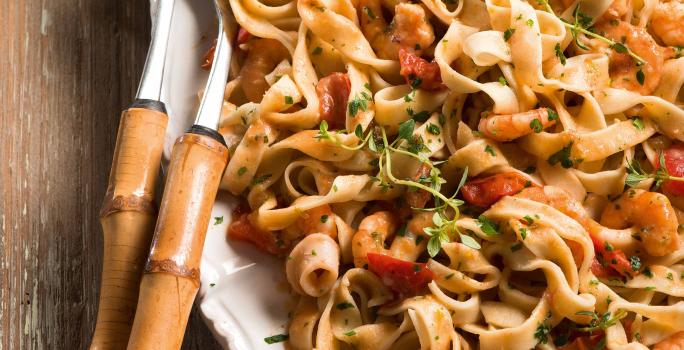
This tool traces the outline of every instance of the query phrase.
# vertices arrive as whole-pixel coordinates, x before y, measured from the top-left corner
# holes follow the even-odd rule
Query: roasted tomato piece
[[[593,243],[596,254],[596,257],[592,265],[592,271],[596,276],[605,278],[619,276],[632,277],[639,273],[640,263],[633,263],[627,257],[625,253],[619,249],[614,248],[609,244],[593,235],[590,235]]]
[[[252,36],[249,32],[247,32],[244,28],[240,27],[238,31],[236,42],[236,43],[238,46],[243,44],[247,42]]]
[[[488,207],[490,206],[505,196],[516,194],[526,187],[532,186],[532,184],[528,179],[517,173],[513,172],[508,172],[469,181],[464,185],[461,191],[466,202],[473,205],[481,207]]]
[[[209,70],[211,68],[213,60],[216,47],[216,41],[215,39],[211,47],[206,51],[204,55],[203,55],[201,68],[205,70]]]
[[[445,87],[442,83],[439,66],[436,62],[429,62],[410,51],[404,48],[399,48],[400,73],[406,80],[408,84],[414,88],[419,88],[431,91],[439,90]]]
[[[424,289],[429,282],[433,280],[434,276],[433,272],[429,269],[425,263],[418,263],[397,259],[387,255],[375,253],[368,253],[368,266],[369,270],[377,275],[382,279],[383,283],[400,296],[410,296],[415,295]]]
[[[684,177],[684,143],[675,143],[663,151],[663,154],[665,162],[665,167],[671,176],[680,177]],[[669,193],[680,196],[684,196],[684,182],[672,181],[665,181],[663,184],[663,189]],[[658,163],[658,169],[660,166]]]
[[[316,90],[320,105],[319,109],[321,120],[325,120],[328,124],[331,130],[340,129],[344,129],[346,124],[346,112],[351,86],[349,78],[346,74],[335,72],[319,80],[316,86]]]
[[[589,350],[596,349],[598,345],[605,336],[602,332],[598,334],[580,336],[576,338],[570,343],[566,345],[562,346],[557,349],[562,350]]]
[[[285,243],[281,240],[272,232],[262,230],[252,224],[249,218],[249,207],[241,203],[233,212],[233,219],[228,229],[228,235],[230,239],[245,241],[249,242],[255,245],[258,249],[273,255],[282,255],[286,253],[288,249]]]
[[[413,208],[424,208],[431,196],[431,194],[425,190],[419,189],[410,188],[407,192],[406,197],[406,201],[409,206]],[[426,163],[422,163],[418,169],[412,180],[421,183],[430,178],[430,167]]]

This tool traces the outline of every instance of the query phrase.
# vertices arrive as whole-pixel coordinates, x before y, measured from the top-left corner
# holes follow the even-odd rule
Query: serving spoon
[[[160,100],[166,55],[174,5],[174,0],[157,0],[151,42],[136,98],[130,107],[122,112],[107,190],[100,213],[104,239],[104,252],[97,321],[90,349],[120,349],[126,346],[136,308],[140,280],[149,249],[156,218],[155,198],[164,139],[168,118],[165,105]]]
[[[222,10],[215,1],[218,20],[218,33],[212,66],[194,125],[176,141],[172,151],[163,195],[150,253],[141,282],[137,310],[128,345],[128,349],[180,349],[190,311],[199,287],[200,260],[211,212],[222,175],[228,161],[229,153],[222,136],[216,130],[219,121],[232,50],[224,30]]]

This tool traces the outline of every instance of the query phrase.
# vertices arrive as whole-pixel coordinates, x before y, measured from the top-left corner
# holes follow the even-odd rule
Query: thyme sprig
[[[355,146],[348,146],[339,141],[336,134],[331,134],[328,129],[328,124],[326,120],[322,120],[319,126],[319,131],[315,138],[321,140],[328,140],[341,148],[354,151],[362,149],[369,140],[371,133],[364,137],[363,134],[363,129],[361,125],[357,125],[354,133],[357,138],[361,140],[361,142]]]
[[[576,328],[578,331],[591,333],[600,330],[604,330],[614,325],[618,322],[623,318],[627,316],[627,311],[620,309],[611,315],[611,312],[606,312],[600,315],[595,312],[587,311],[580,311],[575,314],[579,315],[588,316],[592,318],[588,326],[584,327],[580,327]]]
[[[593,19],[580,11],[580,5],[578,4],[573,11],[573,24],[557,16],[549,4],[548,0],[537,0],[537,2],[545,7],[546,11],[559,18],[565,27],[569,29],[577,46],[584,50],[588,50],[590,49],[579,40],[579,33],[581,33],[598,40],[608,45],[612,49],[619,53],[627,53],[636,63],[639,66],[643,65],[646,61],[641,57],[635,53],[626,45],[622,43],[614,41],[590,30],[589,27]]]
[[[449,198],[441,192],[441,186],[446,182],[437,166],[440,162],[430,160],[425,154],[427,149],[421,137],[413,135],[416,124],[415,119],[410,119],[400,124],[397,137],[390,143],[385,128],[381,126],[371,129],[364,137],[361,125],[356,127],[354,134],[361,142],[354,146],[348,146],[341,143],[334,134],[329,132],[327,122],[322,121],[315,139],[327,140],[347,150],[359,150],[367,146],[368,150],[378,155],[378,174],[372,178],[384,189],[390,188],[394,185],[406,186],[418,190],[423,190],[431,194],[434,200],[434,208],[413,208],[421,210],[434,212],[432,219],[434,226],[423,230],[430,237],[427,246],[428,253],[433,257],[439,253],[443,244],[450,242],[455,234],[459,234],[462,243],[474,249],[480,249],[479,243],[470,236],[462,234],[458,229],[457,222],[460,213],[459,208],[465,202],[455,197],[467,179],[468,169],[466,168],[454,193]],[[428,166],[430,170],[428,177],[417,180],[397,178],[392,171],[392,155],[396,153],[411,157]]]
[[[432,219],[434,227],[425,228],[424,231],[429,237],[427,248],[430,257],[436,256],[441,249],[442,244],[449,243],[454,233],[458,233],[462,242],[473,242],[474,240],[469,240],[458,230],[457,223],[460,214],[459,207],[464,204],[462,200],[455,198],[467,179],[468,169],[465,169],[457,188],[451,197],[447,197],[440,192],[442,184],[447,182],[441,176],[439,169],[427,158],[418,154],[399,149],[393,145],[404,140],[413,142],[412,137],[414,123],[402,124],[406,130],[400,130],[399,137],[390,145],[384,128],[380,127],[383,145],[380,162],[380,172],[384,172],[392,183],[427,191],[434,197],[435,207],[427,209],[435,212]],[[395,152],[413,157],[428,165],[431,169],[429,182],[430,186],[411,180],[397,179],[392,172],[392,165],[391,152]],[[470,244],[471,248],[479,249],[479,245]],[[450,216],[449,210],[453,211]]]
[[[655,179],[655,183],[654,186],[656,189],[660,187],[664,181],[671,181],[684,182],[684,177],[672,176],[668,171],[665,165],[665,159],[664,154],[662,151],[659,155],[659,161],[660,167],[653,173],[648,173],[642,169],[640,162],[637,159],[627,163],[627,176],[625,180],[626,185],[633,188],[638,186],[643,181],[650,179]]]

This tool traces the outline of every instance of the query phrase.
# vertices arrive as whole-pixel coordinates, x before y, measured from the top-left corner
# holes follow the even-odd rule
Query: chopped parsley
[[[641,262],[639,257],[635,255],[636,256],[631,256],[629,260],[630,260],[630,265],[632,270],[634,271],[638,271],[641,267]]]
[[[329,217],[328,215],[322,215],[320,218],[320,222],[322,223],[326,223],[328,221]]]
[[[286,341],[289,337],[287,334],[277,334],[279,335],[275,335],[268,337],[264,338],[264,341],[268,344],[273,344]]]
[[[284,96],[285,103],[288,104],[293,104],[293,98],[290,96]]]
[[[643,86],[645,81],[645,75],[642,69],[639,69],[636,73],[636,78],[638,83]]]
[[[262,183],[267,180],[273,175],[271,174],[265,174],[255,178],[252,183],[254,184],[252,185],[257,185]]]
[[[548,115],[548,120],[551,121],[558,120],[559,118],[559,116],[557,112],[550,108],[546,108]]]
[[[574,142],[570,142],[569,144],[564,147],[560,150],[551,155],[547,160],[550,165],[555,165],[559,163],[564,168],[570,168],[575,164],[570,158],[571,151],[573,143]]]
[[[320,47],[317,47],[313,49],[312,54],[313,55],[320,55],[323,51],[324,50]]]
[[[514,28],[509,28],[504,31],[504,39],[505,41],[509,41],[509,40],[512,36],[514,34],[515,30]]]
[[[247,168],[243,166],[244,167],[239,168],[237,172],[238,177],[239,176],[242,176],[247,170]]]
[[[561,48],[560,43],[556,43],[555,47],[554,48],[556,57],[557,57],[562,65],[565,65],[567,60],[566,61],[566,57],[564,54],[562,49]]]
[[[529,215],[525,215],[523,218],[523,221],[524,219],[527,225],[532,225],[534,223],[534,219]]]
[[[352,303],[348,302],[343,302],[336,305],[336,308],[340,310],[344,310],[350,308],[354,308],[354,306]]]
[[[526,22],[526,25],[530,27],[533,27],[534,25],[534,21],[532,19],[528,19]]]
[[[376,18],[375,14],[373,12],[369,7],[365,6],[364,5],[363,9],[366,13],[368,17],[372,20],[375,20]]]
[[[533,119],[530,123],[530,129],[532,129],[535,133],[539,133],[543,130],[543,126],[540,120],[538,119]]]
[[[440,133],[440,129],[437,125],[430,123],[426,128],[429,133],[435,135],[439,135]]]
[[[354,330],[350,330],[352,331],[349,331],[345,333],[343,333],[343,335],[348,336],[352,336],[356,335],[356,332]]]
[[[222,223],[223,223],[224,219],[224,217],[222,216],[218,217],[214,217],[214,225],[218,225]]]
[[[496,157],[497,155],[496,151],[489,145],[486,145],[484,149],[485,152],[490,154],[492,157]]]
[[[534,336],[540,343],[545,344],[548,342],[548,337],[550,333],[550,327],[545,323],[540,323],[535,331]]]
[[[357,114],[359,110],[366,111],[368,107],[368,101],[372,101],[372,98],[367,93],[363,92],[360,98],[358,95],[348,103],[349,114],[353,117]]]
[[[612,49],[619,53],[627,53],[628,51],[627,47],[624,44],[617,42],[611,46]]]
[[[527,232],[525,228],[520,228],[519,231],[520,235],[523,240],[525,240],[527,235]]]
[[[499,76],[498,81],[502,86],[504,86],[508,85],[508,83],[507,81],[503,76]]]
[[[637,130],[641,131],[645,129],[644,123],[642,119],[638,117],[634,117],[636,118],[632,119],[632,124]]]
[[[649,278],[653,278],[653,274],[649,267],[645,268],[642,272],[642,274],[648,277]]]
[[[523,246],[522,242],[518,242],[510,247],[510,250],[513,252],[517,251],[523,248]]]
[[[614,251],[614,249],[612,245],[608,242],[606,241],[604,244],[604,249],[609,252]]]

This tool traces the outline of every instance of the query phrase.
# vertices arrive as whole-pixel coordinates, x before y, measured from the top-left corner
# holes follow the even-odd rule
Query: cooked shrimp
[[[285,228],[282,232],[282,240],[289,242],[296,241],[304,237],[316,233],[322,233],[327,235],[334,239],[337,237],[337,226],[335,222],[335,217],[329,205],[325,204],[324,205],[304,211],[295,222],[295,223]]]
[[[671,0],[673,1],[659,2],[656,6],[651,17],[651,21],[650,26],[652,30],[661,40],[665,44],[671,46],[684,46],[684,1],[680,0]]]
[[[337,237],[337,227],[334,220],[334,214],[329,205],[325,204],[318,207],[313,208],[306,211],[298,218],[295,224],[302,234],[308,235],[315,233],[322,233],[327,235],[334,239]]]
[[[265,75],[271,72],[279,62],[289,57],[289,53],[285,47],[277,40],[269,39],[252,39],[248,44],[248,53],[243,66],[240,71],[243,91],[248,99],[253,102],[259,102],[268,88],[268,84],[265,79]]]
[[[596,256],[593,261],[591,269],[594,274],[599,277],[610,277],[618,275],[633,277],[638,272],[632,268],[631,262],[627,257],[626,253],[620,249],[616,248],[607,249],[606,241],[602,233],[605,229],[590,217],[587,211],[583,208],[582,204],[573,198],[565,191],[559,188],[548,186],[543,188],[529,188],[524,190],[516,196],[546,204],[558,210],[568,216],[572,218],[585,228],[588,233],[593,245]],[[578,244],[568,241],[568,245],[573,252],[573,257],[578,265],[583,259],[584,254],[581,248]]]
[[[611,205],[606,206],[601,217],[601,224],[610,228],[623,229],[632,226],[637,228],[645,250],[649,254],[653,256],[662,256],[677,250],[679,246],[679,239],[677,233],[678,224],[675,211],[665,195],[658,193],[634,189],[630,189]]]
[[[547,107],[537,109],[519,113],[502,115],[490,115],[481,119],[478,128],[485,136],[497,141],[510,141],[523,136],[530,134],[534,132],[538,132],[551,126],[555,125],[555,119],[550,119]]]
[[[653,350],[684,350],[684,331],[680,331],[671,335],[665,339],[655,344]]]
[[[388,250],[385,246],[386,240],[395,234],[397,228],[396,219],[389,211],[380,211],[366,217],[362,220],[357,231],[352,238],[352,252],[354,259],[354,263],[356,267],[362,267],[368,263],[367,254],[371,252],[389,255]]]
[[[384,18],[381,4],[379,0],[360,0],[358,4],[359,8],[360,25],[365,36],[381,58],[397,60],[399,47],[408,47],[419,50],[429,47],[435,39],[433,28],[427,21],[425,10],[420,5],[407,3],[400,3],[394,7],[395,13],[394,18],[389,26]]]
[[[415,211],[413,217],[407,222],[406,232],[395,237],[390,247],[391,256],[400,259],[408,261],[416,261],[425,248],[426,246],[427,240],[424,233],[424,228],[430,227],[434,225],[432,221],[433,212]],[[419,243],[418,239],[423,240]],[[423,238],[417,238],[422,236]]]
[[[546,186],[544,187],[530,187],[523,190],[515,196],[526,199],[527,199],[548,205],[556,209],[575,220],[583,226],[588,227],[591,220],[581,203],[576,200],[567,192],[557,187],[551,186]]]
[[[602,21],[595,26],[597,31],[612,40],[623,44],[646,62],[640,67],[629,54],[611,50],[609,60],[609,73],[613,87],[630,90],[647,96],[654,92],[660,81],[664,63],[665,49],[657,44],[651,35],[644,29],[623,21]]]

